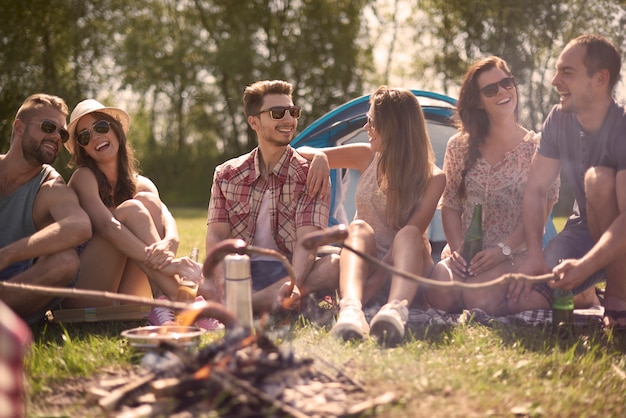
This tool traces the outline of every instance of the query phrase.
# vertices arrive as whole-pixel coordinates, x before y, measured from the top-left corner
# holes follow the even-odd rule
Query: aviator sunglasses
[[[482,93],[483,93],[485,97],[490,98],[496,96],[498,92],[500,86],[505,89],[508,90],[516,86],[513,77],[506,77],[495,83],[489,84],[480,89]]]
[[[34,122],[23,122],[29,124],[38,124],[41,131],[47,134],[50,134],[58,131],[61,139],[63,143],[67,142],[69,138],[69,132],[65,129],[57,126],[56,124],[49,120],[44,120],[40,123]]]
[[[101,134],[105,134],[109,132],[110,128],[110,122],[105,120],[101,120],[94,123],[91,127],[83,130],[78,133],[77,137],[77,141],[81,146],[86,147],[89,143],[91,139],[92,135],[91,134],[91,129],[97,133]]]
[[[260,111],[250,116],[257,116],[268,111],[272,120],[279,120],[283,118],[288,110],[292,118],[298,119],[301,115],[301,106],[276,106],[278,107],[273,107]]]

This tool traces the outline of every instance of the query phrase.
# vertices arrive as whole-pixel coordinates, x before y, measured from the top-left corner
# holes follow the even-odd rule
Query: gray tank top
[[[44,165],[38,174],[18,189],[9,195],[0,197],[0,248],[27,236],[34,234],[37,230],[33,219],[33,205],[42,183],[46,180],[54,168],[48,165]]]

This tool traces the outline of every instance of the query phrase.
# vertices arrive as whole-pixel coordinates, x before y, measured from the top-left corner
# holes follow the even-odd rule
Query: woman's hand
[[[161,272],[170,276],[178,275],[179,279],[187,279],[199,283],[204,279],[202,271],[203,265],[197,262],[196,262],[185,256],[186,257],[177,258],[173,259],[167,266],[160,270]]]
[[[468,271],[469,275],[474,276],[478,275],[487,271],[501,263],[511,259],[504,255],[499,247],[492,247],[481,251],[476,254],[468,267]]]
[[[146,264],[151,268],[157,270],[161,270],[171,263],[174,259],[176,250],[172,248],[172,242],[169,240],[160,240],[146,247]]]
[[[321,199],[326,197],[330,189],[330,177],[329,179],[330,172],[328,160],[325,154],[320,152],[315,155],[309,164],[309,169],[306,183],[309,196],[314,197],[316,196]]]
[[[468,276],[468,272],[466,267],[466,263],[464,259],[459,252],[455,250],[451,252],[448,258],[449,262],[449,266],[451,270],[455,277],[459,277],[464,278]]]

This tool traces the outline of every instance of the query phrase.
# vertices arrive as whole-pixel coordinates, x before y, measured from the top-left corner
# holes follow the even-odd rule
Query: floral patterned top
[[[475,203],[481,203],[483,207],[483,246],[487,248],[505,240],[522,220],[521,216],[522,202],[525,186],[527,182],[532,159],[539,145],[540,135],[530,130],[522,141],[512,150],[506,153],[502,161],[492,166],[480,157],[466,175],[466,198],[462,201],[457,193],[461,180],[461,173],[464,167],[464,157],[467,150],[467,142],[458,134],[452,137],[447,145],[443,169],[446,175],[447,183],[442,198],[442,206],[462,211],[462,227],[465,232],[470,224]],[[555,202],[558,197],[560,181],[557,179],[548,192],[548,199]]]

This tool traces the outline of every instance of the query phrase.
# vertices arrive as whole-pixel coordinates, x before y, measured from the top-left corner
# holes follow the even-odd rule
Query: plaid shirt
[[[265,191],[269,189],[271,225],[273,238],[281,252],[288,257],[292,256],[296,242],[296,232],[298,228],[308,226],[327,227],[329,214],[329,192],[324,199],[312,198],[307,195],[306,182],[308,171],[308,161],[295,151],[292,147],[288,146],[279,161],[266,178],[261,175],[257,148],[246,154],[228,161],[216,168],[210,198],[207,224],[216,223],[229,223],[231,228],[231,238],[239,238],[249,243],[253,242],[262,198]]]

